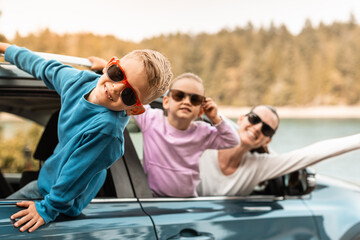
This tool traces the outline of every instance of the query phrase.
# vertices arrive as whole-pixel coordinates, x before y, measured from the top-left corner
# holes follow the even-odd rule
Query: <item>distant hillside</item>
[[[250,22],[247,28],[225,29],[215,34],[201,34],[191,35],[182,33],[167,35],[163,35],[144,40],[139,43],[124,41],[111,36],[102,36],[86,33],[58,35],[48,29],[26,36],[17,35],[11,42],[24,46],[33,50],[86,57],[94,55],[109,59],[114,55],[122,56],[132,50],[139,48],[150,48],[158,50],[165,54],[171,61],[175,75],[189,71],[196,73],[205,81],[206,95],[215,99],[219,105],[248,106],[264,103],[279,106],[289,105],[296,106],[335,105],[355,105],[360,103],[360,28],[352,14],[347,22],[336,22],[329,25],[321,24],[315,29],[308,20],[301,33],[295,36],[289,33],[285,26],[277,27],[273,26],[268,29],[255,29]]]

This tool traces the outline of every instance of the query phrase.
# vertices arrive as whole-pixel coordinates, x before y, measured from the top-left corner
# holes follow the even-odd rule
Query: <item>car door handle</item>
[[[198,232],[192,229],[183,229],[177,234],[176,235],[169,238],[167,239],[170,240],[209,240],[215,240],[214,236],[210,233],[200,232]]]
[[[269,206],[244,206],[243,209],[245,212],[268,212],[272,210],[273,209]]]

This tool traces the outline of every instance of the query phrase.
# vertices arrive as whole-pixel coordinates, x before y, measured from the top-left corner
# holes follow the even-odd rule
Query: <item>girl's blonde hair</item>
[[[174,79],[171,83],[169,89],[171,89],[175,82],[179,81],[177,80],[186,79],[184,78],[195,80],[197,82],[199,82],[202,86],[203,84],[203,82],[201,78],[195,74],[188,72],[181,74]]]

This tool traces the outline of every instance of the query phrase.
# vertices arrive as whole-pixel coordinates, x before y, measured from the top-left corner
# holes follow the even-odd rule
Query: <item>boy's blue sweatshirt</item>
[[[94,198],[104,182],[106,175],[106,170],[118,159],[123,155],[124,149],[123,131],[128,122],[129,118],[124,111],[116,112],[99,105],[88,102],[85,97],[95,87],[100,76],[90,71],[81,71],[53,60],[48,61],[28,50],[12,45],[5,51],[5,60],[14,64],[21,69],[44,81],[48,88],[56,90],[61,97],[61,107],[58,126],[58,134],[59,142],[53,153],[45,162],[40,172],[38,183],[39,190],[44,195],[44,200],[35,203],[38,213],[42,216],[46,223],[52,221],[61,213],[72,216],[78,216],[84,207]]]

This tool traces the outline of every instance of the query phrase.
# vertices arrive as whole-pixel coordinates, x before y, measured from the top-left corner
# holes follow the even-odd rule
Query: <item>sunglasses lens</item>
[[[272,137],[275,132],[270,126],[262,121],[260,117],[256,114],[251,112],[252,113],[247,114],[248,118],[248,120],[251,124],[256,125],[254,124],[262,123],[261,132],[262,132],[264,136],[271,137]]]
[[[127,105],[127,106],[131,106],[137,103],[137,98],[135,92],[129,87],[126,88],[122,91],[121,96],[123,103]]]
[[[191,96],[190,100],[192,104],[192,105],[196,106],[201,104],[203,101],[204,97],[195,94]]]
[[[261,122],[261,120],[256,114],[252,113],[251,113],[249,114],[248,115],[248,121],[252,124],[257,124]]]
[[[261,130],[264,136],[270,137],[274,134],[274,130],[268,125],[264,123],[263,124]]]
[[[123,72],[120,68],[120,67],[115,64],[108,67],[107,72],[108,76],[112,81],[117,82],[123,81],[125,77]]]
[[[181,91],[177,90],[171,90],[171,94],[172,98],[176,101],[180,101],[185,97],[185,93]]]

